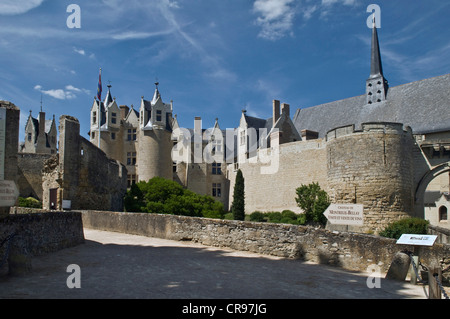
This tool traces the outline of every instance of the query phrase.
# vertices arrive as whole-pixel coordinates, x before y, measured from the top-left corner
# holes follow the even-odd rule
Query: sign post
[[[362,226],[364,223],[363,209],[363,205],[357,204],[332,204],[325,210],[324,214],[328,220],[331,224],[340,225]]]
[[[437,238],[437,235],[432,235],[410,234],[402,234],[400,238],[397,240],[396,244],[410,245],[414,245],[414,251],[411,257],[412,263],[410,270],[411,283],[415,285],[418,279],[418,270],[414,269],[419,262],[419,246],[426,246],[431,247],[434,243]],[[417,270],[417,275],[416,273]]]

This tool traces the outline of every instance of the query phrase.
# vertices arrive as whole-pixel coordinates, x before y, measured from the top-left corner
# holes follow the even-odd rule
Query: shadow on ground
[[[29,274],[19,277],[4,276],[0,278],[0,298],[15,298],[98,299],[132,298],[145,299],[303,299],[311,298],[316,299],[384,299],[425,298],[421,288],[404,283],[381,279],[381,288],[368,288],[366,283],[367,275],[326,266],[307,263],[301,261],[268,257],[254,254],[201,246],[190,243],[176,242],[123,234],[89,230],[85,244],[43,256],[33,257],[33,269]],[[66,282],[71,273],[67,272],[67,266],[76,263],[81,269],[81,288],[68,289]],[[101,241],[102,235],[106,235],[109,240]]]

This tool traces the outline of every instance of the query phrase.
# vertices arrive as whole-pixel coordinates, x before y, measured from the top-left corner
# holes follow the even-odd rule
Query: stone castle
[[[101,203],[99,210],[119,207],[119,194],[134,183],[158,176],[173,180],[198,193],[210,195],[230,209],[235,176],[239,168],[245,177],[246,213],[289,209],[301,213],[295,202],[295,189],[301,185],[316,182],[327,191],[333,203],[352,203],[364,205],[364,226],[354,228],[355,231],[378,231],[391,221],[408,216],[415,216],[429,219],[432,223],[449,228],[447,212],[450,207],[448,200],[450,161],[450,74],[397,86],[391,88],[383,72],[377,28],[373,27],[369,78],[364,82],[365,94],[355,97],[297,110],[291,115],[290,105],[274,99],[272,107],[273,115],[270,119],[255,118],[242,111],[238,128],[222,131],[217,120],[211,129],[202,129],[201,118],[195,118],[194,128],[181,128],[173,111],[173,103],[164,103],[157,83],[152,99],[147,101],[142,97],[139,109],[118,104],[112,96],[110,85],[104,101],[94,100],[90,113],[90,142],[80,137],[76,119],[64,116],[60,120],[59,157],[53,156],[41,165],[46,174],[40,189],[45,206],[68,199],[74,208]],[[27,126],[27,137],[37,145],[36,133],[45,132],[46,145],[52,146],[52,124],[44,125],[45,116],[38,121],[29,119]],[[26,140],[19,157],[26,156],[26,152],[39,153],[38,148],[30,150]],[[85,199],[90,196],[88,188],[99,189],[97,198]],[[104,184],[116,184],[114,194],[109,194]],[[109,163],[109,169],[96,171],[102,163]],[[100,173],[110,175],[103,183]],[[72,176],[63,168],[72,166]],[[50,189],[57,193],[51,201]],[[74,126],[74,131],[67,131],[68,124]]]

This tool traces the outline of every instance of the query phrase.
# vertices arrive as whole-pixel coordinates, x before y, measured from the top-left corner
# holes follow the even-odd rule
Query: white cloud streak
[[[294,34],[293,28],[295,19],[297,15],[301,15],[305,21],[309,20],[316,12],[320,12],[320,17],[325,17],[331,12],[336,5],[341,5],[350,7],[358,5],[360,0],[323,0],[321,1],[315,0],[255,0],[253,4],[253,13],[257,14],[258,16],[255,21],[256,25],[260,26],[261,30],[258,36],[264,39],[275,41],[288,35],[293,36]]]
[[[25,13],[35,8],[40,6],[44,1],[45,0],[2,0],[0,3],[0,15],[17,15]]]
[[[63,89],[57,89],[43,90],[43,88],[41,85],[37,85],[33,88],[38,91],[39,91],[43,94],[47,95],[59,100],[68,100],[75,99],[79,93],[84,93],[88,95],[92,93],[89,91],[90,90],[77,88],[72,85],[68,85]]]

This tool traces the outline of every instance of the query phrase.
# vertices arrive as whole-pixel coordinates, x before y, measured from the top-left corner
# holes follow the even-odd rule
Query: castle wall
[[[327,174],[330,199],[335,203],[355,203],[364,205],[364,229],[379,230],[394,220],[411,215],[414,211],[414,172],[413,152],[414,140],[410,129],[405,131],[402,124],[390,123],[363,123],[361,131],[355,131],[353,126],[342,127],[331,131],[327,134]]]
[[[267,159],[262,159],[256,163],[252,163],[255,159],[247,159],[245,163],[239,165],[245,180],[245,210],[247,215],[255,211],[280,211],[288,209],[300,214],[301,210],[297,205],[295,200],[296,194],[296,189],[303,184],[309,184],[315,182],[319,183],[322,189],[328,190],[327,176],[326,171],[327,166],[325,144],[323,140],[312,140],[283,144],[279,146],[280,153],[272,155]],[[229,165],[228,168],[230,184],[229,199],[230,209],[233,199],[233,192],[235,181],[236,171],[233,165]],[[273,169],[269,174],[262,174],[263,170],[271,165]]]
[[[84,209],[94,207],[99,210],[123,210],[123,197],[126,191],[126,178],[127,174],[125,166],[119,162],[111,159],[106,156],[104,152],[87,140],[79,135],[79,123],[77,119],[69,116],[62,116],[60,119],[60,153],[58,159],[58,165],[54,165],[54,158],[47,161],[43,179],[44,197],[44,208],[48,209],[50,201],[49,198],[50,189],[54,188],[58,188],[58,208],[61,209],[62,200],[71,200],[71,209]]]
[[[42,201],[43,197],[42,180],[42,170],[44,166],[44,162],[48,160],[53,155],[47,154],[19,153],[18,154],[18,175],[17,186],[21,197],[33,197]]]

